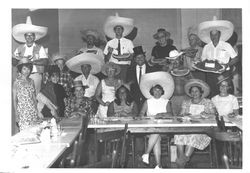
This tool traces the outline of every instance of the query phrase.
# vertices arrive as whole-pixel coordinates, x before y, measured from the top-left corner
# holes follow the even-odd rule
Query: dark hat
[[[135,56],[142,54],[145,55],[146,52],[144,52],[142,46],[138,46],[133,48],[134,53],[134,57]]]

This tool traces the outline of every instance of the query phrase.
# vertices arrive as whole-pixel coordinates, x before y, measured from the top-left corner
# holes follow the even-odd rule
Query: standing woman
[[[16,120],[20,130],[23,130],[27,128],[33,124],[38,118],[37,103],[35,93],[35,88],[34,81],[30,78],[29,77],[31,73],[33,65],[32,65],[31,61],[27,58],[22,58],[19,62],[17,66],[18,71],[20,75],[15,81],[13,85],[13,92],[14,108],[16,116]]]
[[[140,116],[159,117],[161,117],[172,116],[172,112],[170,104],[169,99],[172,95],[174,91],[174,82],[170,74],[166,72],[154,72],[152,73],[148,73],[143,75],[140,83],[140,88],[143,94],[147,99],[144,103],[140,112]],[[148,146],[146,150],[146,153],[142,155],[142,159],[144,163],[149,164],[149,154],[153,148],[153,150],[157,164],[156,168],[161,168],[161,139],[160,134],[151,134],[149,135]]]
[[[99,103],[100,104],[96,115],[99,117],[107,117],[107,112],[109,104],[115,99],[115,89],[121,85],[121,80],[115,78],[120,72],[120,67],[116,64],[112,62],[109,62],[105,64],[102,69],[102,73],[108,77],[102,80],[101,80],[97,87],[95,95],[96,97],[96,99]]]

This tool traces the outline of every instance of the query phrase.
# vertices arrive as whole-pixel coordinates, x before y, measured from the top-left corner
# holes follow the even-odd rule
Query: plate
[[[177,69],[171,70],[171,74],[174,76],[180,77],[178,76],[183,76],[187,75],[190,71],[190,70],[186,68],[184,69]]]
[[[115,58],[127,58],[131,55],[128,53],[126,54],[119,55],[113,54],[112,56]]]
[[[197,63],[200,63],[198,62],[194,63],[192,66],[193,68],[204,72],[208,72],[220,74],[222,70],[223,72],[225,70],[225,66],[223,64],[221,69],[216,71],[203,69],[196,66]]]

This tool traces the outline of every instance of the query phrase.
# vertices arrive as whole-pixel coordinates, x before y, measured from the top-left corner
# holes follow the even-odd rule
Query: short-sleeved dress
[[[120,117],[121,115],[122,114],[126,113],[124,114],[128,116],[128,117],[133,115],[137,114],[137,112],[133,112],[133,107],[134,107],[136,103],[134,102],[133,102],[129,105],[119,105],[114,102],[113,101],[114,108],[114,112],[116,117]],[[125,115],[122,115],[123,116]]]
[[[32,84],[32,80],[31,78],[29,82],[26,82],[23,80],[19,78],[17,78],[15,82],[16,82],[17,89],[16,87],[17,99],[17,113],[19,116],[19,124],[20,130],[23,130],[33,125],[38,119],[38,114],[36,106],[34,101],[32,97],[33,97],[33,94],[35,91],[34,85]]]
[[[191,134],[189,135],[175,135],[174,138],[174,143],[177,145],[186,145],[191,146],[200,150],[202,150],[206,148],[209,144],[211,140],[212,139],[208,136],[204,134]],[[196,106],[196,107],[200,106],[201,108],[203,105],[203,111],[205,111],[207,113],[213,113],[214,107],[211,101],[211,100],[203,98],[199,104],[193,104],[191,101],[191,99],[187,100],[184,100],[182,104],[182,111],[183,109],[185,113],[189,113],[193,110],[191,110],[192,105]]]
[[[148,109],[147,110],[147,115],[148,117],[152,117],[159,113],[163,113],[166,112],[166,108],[169,100],[167,99],[161,98],[157,99],[155,98],[151,98],[147,100]]]

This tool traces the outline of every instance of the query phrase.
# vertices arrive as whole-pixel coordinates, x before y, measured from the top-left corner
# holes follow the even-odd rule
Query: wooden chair
[[[126,123],[124,129],[120,130],[107,131],[103,132],[98,132],[95,128],[94,141],[95,149],[94,153],[95,161],[93,164],[86,165],[83,167],[88,168],[122,168],[126,167],[127,157],[127,143],[128,145],[127,138],[127,132],[128,124]],[[100,145],[104,146],[103,152],[101,158],[98,158],[98,154],[100,154],[100,150],[99,149]]]
[[[215,158],[216,158],[216,167],[219,168],[219,161],[222,161],[224,167],[228,169],[241,169],[242,167],[242,136],[241,131],[227,131],[223,118],[219,118],[217,114],[216,119],[218,128],[208,132],[209,136],[210,136],[215,139],[213,142]],[[219,144],[221,148],[219,149],[223,150],[218,153],[217,150],[217,145]],[[218,160],[218,154],[220,160]]]

